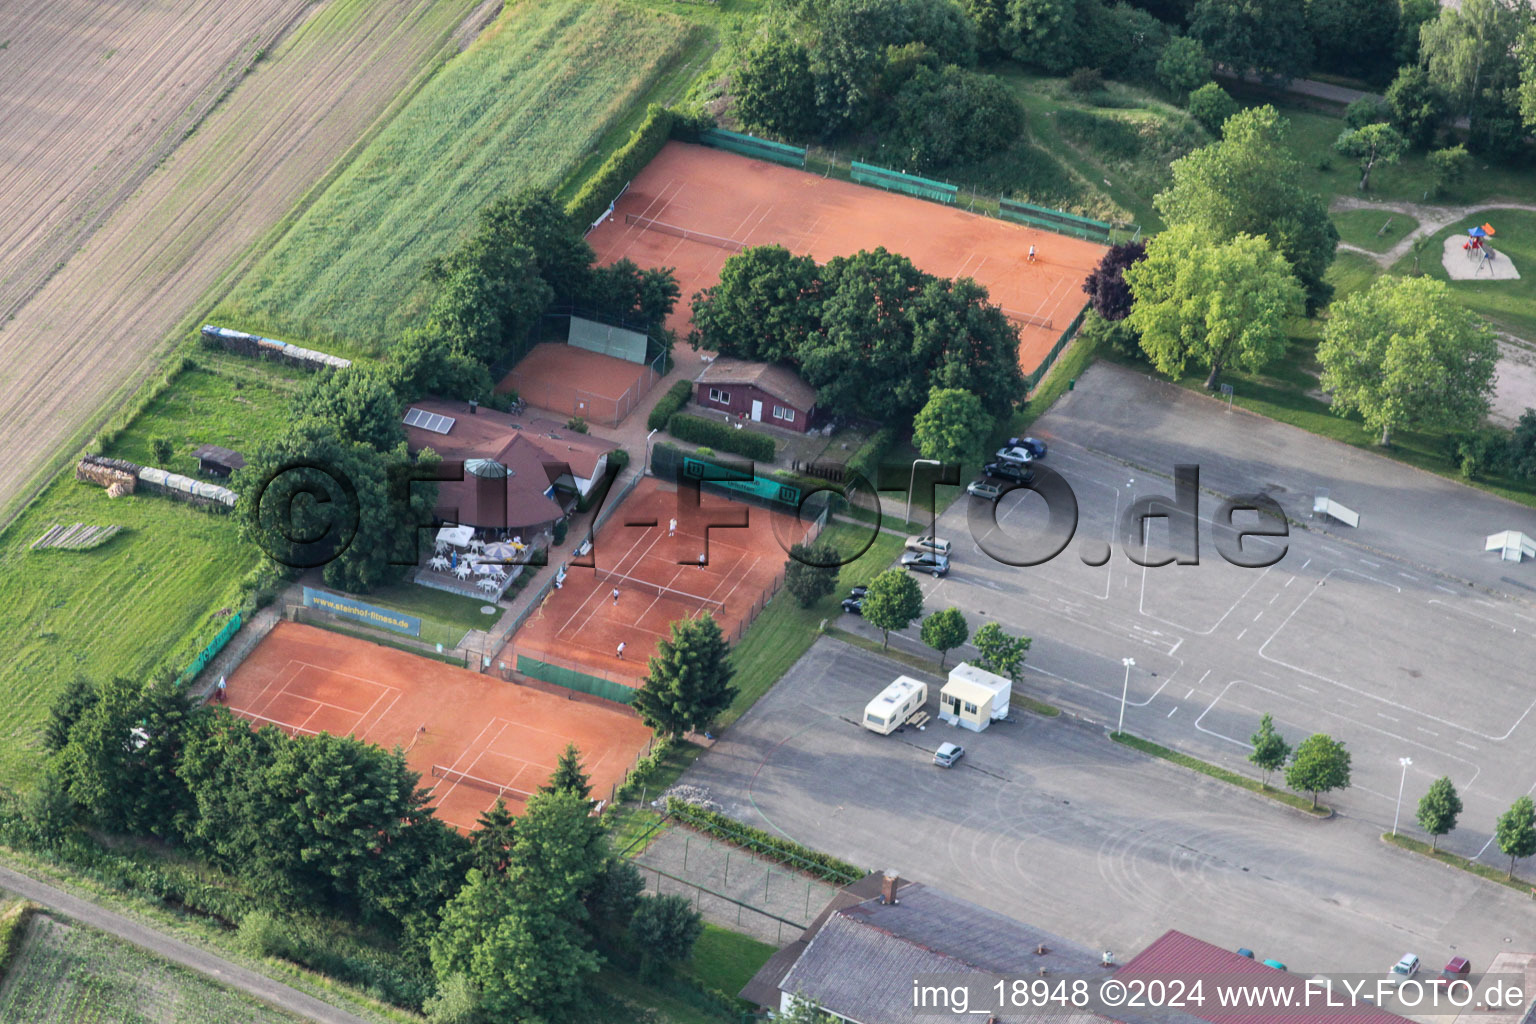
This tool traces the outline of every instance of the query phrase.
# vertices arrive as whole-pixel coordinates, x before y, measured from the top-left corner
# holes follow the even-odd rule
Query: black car
[[[1035,474],[1033,469],[1028,466],[1004,462],[987,463],[983,468],[984,475],[989,477],[1023,483],[1030,483],[1034,478]]]
[[[845,598],[841,603],[843,611],[849,613],[862,616],[862,612],[863,596],[855,597]]]
[[[862,585],[852,587],[850,591],[850,598],[855,599],[862,599],[867,592],[868,588]]]
[[[1025,449],[1033,459],[1044,459],[1047,453],[1047,446],[1045,442],[1033,437],[1009,438],[1008,447]]]

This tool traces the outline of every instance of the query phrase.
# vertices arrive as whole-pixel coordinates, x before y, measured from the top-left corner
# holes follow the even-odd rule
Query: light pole
[[[911,512],[913,493],[915,482],[915,469],[918,464],[943,465],[940,461],[936,460],[924,459],[919,458],[913,461],[909,478],[909,488],[908,492],[909,496],[906,515],[906,522],[910,523],[911,519]]]
[[[651,475],[651,458],[654,434],[658,432],[658,429],[653,429],[648,433],[646,438],[647,446],[645,469],[646,475]]]
[[[1403,790],[1405,785],[1407,768],[1413,764],[1411,757],[1399,757],[1399,762],[1402,768],[1402,772],[1396,810],[1394,816],[1394,822],[1392,832],[1394,838],[1397,834],[1397,830],[1400,813]]]
[[[1123,723],[1128,693],[1128,682],[1130,669],[1136,664],[1133,658],[1127,657],[1122,659],[1122,664],[1125,669],[1125,673],[1119,719],[1119,724],[1117,728],[1117,735],[1123,735]]]

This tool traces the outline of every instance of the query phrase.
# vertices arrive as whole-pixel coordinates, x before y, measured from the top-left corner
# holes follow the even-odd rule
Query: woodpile
[[[72,550],[86,550],[100,546],[121,530],[119,525],[97,526],[80,523],[75,523],[68,526],[57,524],[50,527],[45,534],[31,545],[31,549],[38,550],[49,548]]]
[[[109,496],[116,497],[122,494],[134,492],[141,467],[136,464],[122,460],[90,455],[85,455],[77,466],[76,475],[78,480],[94,483],[109,489]],[[113,489],[119,493],[113,494]]]

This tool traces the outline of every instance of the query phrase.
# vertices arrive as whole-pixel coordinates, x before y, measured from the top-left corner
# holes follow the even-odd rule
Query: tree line
[[[79,678],[56,699],[45,729],[46,769],[18,819],[28,841],[46,848],[84,840],[81,828],[159,840],[224,872],[257,903],[241,922],[241,934],[260,954],[281,955],[288,949],[275,915],[301,908],[358,920],[395,939],[406,961],[423,967],[436,983],[425,1007],[436,1024],[586,1020],[586,986],[604,961],[637,964],[645,975],[660,975],[688,955],[703,926],[684,897],[641,898],[646,886],[637,869],[612,851],[577,750],[568,746],[551,776],[515,820],[501,801],[479,818],[477,829],[465,837],[436,818],[402,752],[327,734],[291,737],[269,725],[256,730],[221,707],[196,704],[171,685],[116,678],[98,686]]]

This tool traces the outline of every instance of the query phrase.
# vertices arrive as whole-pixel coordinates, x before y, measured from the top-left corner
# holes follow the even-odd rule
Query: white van
[[[888,735],[903,724],[922,708],[927,699],[927,683],[901,675],[866,705],[862,724],[865,728],[882,735]]]

